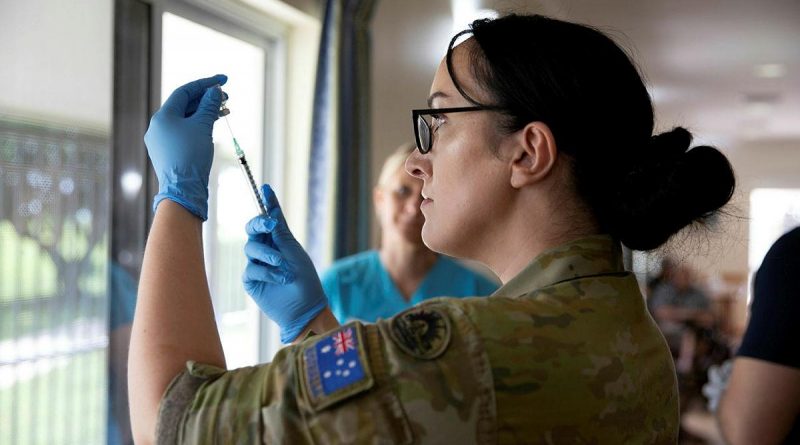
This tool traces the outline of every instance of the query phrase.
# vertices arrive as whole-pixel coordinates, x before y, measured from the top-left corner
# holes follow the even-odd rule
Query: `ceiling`
[[[540,13],[601,28],[630,51],[644,73],[655,103],[658,126],[661,130],[677,125],[685,126],[696,134],[696,142],[715,144],[725,150],[735,150],[740,147],[771,143],[789,144],[800,149],[800,1],[796,0],[660,0],[656,1],[610,0],[464,0],[479,8],[493,9],[502,13],[510,10]]]

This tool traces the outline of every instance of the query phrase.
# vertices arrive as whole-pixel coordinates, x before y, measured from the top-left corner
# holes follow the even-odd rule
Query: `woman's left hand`
[[[246,229],[249,239],[245,246],[245,251],[248,261],[243,277],[244,288],[263,312],[280,326],[282,343],[289,343],[296,339],[308,324],[327,307],[327,299],[322,288],[317,272],[309,256],[290,231],[274,192],[269,185],[263,185],[261,190],[269,216],[263,215],[255,217],[247,223]]]

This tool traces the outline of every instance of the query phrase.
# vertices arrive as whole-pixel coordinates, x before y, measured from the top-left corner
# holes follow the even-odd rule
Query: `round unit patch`
[[[434,308],[420,307],[407,310],[399,314],[392,320],[390,332],[393,340],[398,347],[411,356],[421,359],[433,359],[441,355],[446,349],[449,344],[451,336],[450,322],[447,316],[443,311]]]

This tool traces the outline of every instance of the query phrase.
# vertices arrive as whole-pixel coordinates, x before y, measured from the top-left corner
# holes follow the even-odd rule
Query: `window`
[[[88,0],[81,2],[42,1],[15,2],[0,13],[0,54],[10,69],[0,70],[4,91],[0,98],[0,444],[130,443],[126,382],[127,349],[137,283],[155,185],[142,140],[151,113],[174,87],[198,77],[222,72],[229,75],[230,122],[258,180],[283,184],[283,170],[291,163],[292,194],[305,195],[311,99],[319,22],[280,3],[279,22],[259,10],[261,2],[186,0]],[[211,181],[210,221],[204,228],[209,277],[229,366],[238,366],[269,360],[280,344],[275,326],[266,321],[242,290],[244,222],[257,213],[233,155],[228,129],[220,122],[214,135],[217,153]],[[303,222],[303,201],[296,198],[283,209]],[[288,151],[300,160],[283,158]],[[283,63],[291,55],[293,64]]]
[[[230,97],[227,104],[232,114],[219,120],[214,128],[215,155],[209,186],[209,219],[204,226],[204,247],[206,255],[206,267],[218,325],[228,366],[232,368],[255,364],[260,360],[262,324],[267,323],[256,306],[243,290],[241,275],[246,264],[243,248],[246,238],[244,227],[247,221],[258,214],[254,199],[236,158],[231,135],[231,130],[244,151],[257,182],[267,182],[272,173],[263,167],[270,154],[265,152],[266,142],[277,127],[271,107],[277,106],[280,97],[266,94],[279,63],[274,56],[276,41],[265,36],[247,32],[202,12],[183,7],[164,13],[162,18],[161,97],[163,102],[175,88],[189,81],[219,73],[227,74],[229,81],[223,88]]]
[[[109,327],[108,275],[111,100],[112,96],[112,1],[106,0],[71,2],[47,0],[39,2],[15,2],[0,13],[0,55],[10,68],[0,70],[0,81],[4,87],[0,100],[0,444],[106,443]]]

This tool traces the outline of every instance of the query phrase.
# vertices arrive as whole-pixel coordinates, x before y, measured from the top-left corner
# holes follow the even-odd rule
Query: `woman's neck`
[[[492,270],[504,284],[516,276],[538,256],[548,250],[574,240],[599,233],[591,214],[576,206],[565,202],[559,209],[553,206],[536,209],[533,205],[518,214],[509,217],[502,226],[495,226],[485,245],[496,246],[483,252],[480,261]]]
[[[517,234],[506,241],[502,241],[504,246],[513,246],[513,249],[497,249],[487,261],[489,268],[496,274],[503,284],[505,284],[517,275],[537,257],[543,252],[547,250],[562,244],[570,240],[569,238],[558,239],[558,238],[543,237],[539,234],[522,232]]]

